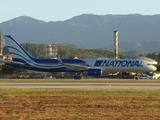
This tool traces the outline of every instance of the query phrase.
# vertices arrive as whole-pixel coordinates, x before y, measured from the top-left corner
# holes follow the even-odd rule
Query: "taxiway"
[[[124,89],[160,89],[160,83],[0,83],[0,88],[104,88],[102,89],[106,88],[121,89],[119,88]]]

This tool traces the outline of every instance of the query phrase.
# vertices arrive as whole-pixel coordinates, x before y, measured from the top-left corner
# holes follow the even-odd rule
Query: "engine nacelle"
[[[93,68],[95,69],[88,69],[90,70],[83,72],[88,76],[102,76],[102,70],[101,69],[97,69]]]

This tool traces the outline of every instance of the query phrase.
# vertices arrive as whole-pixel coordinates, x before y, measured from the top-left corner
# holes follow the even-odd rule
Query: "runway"
[[[104,88],[109,89],[111,88],[116,89],[160,89],[160,83],[0,83],[0,88],[99,88],[99,89],[101,88],[106,89]]]

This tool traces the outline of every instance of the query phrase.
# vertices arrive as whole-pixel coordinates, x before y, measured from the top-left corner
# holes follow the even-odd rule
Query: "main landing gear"
[[[77,72],[75,76],[74,77],[75,80],[79,79],[79,81],[82,77],[82,72]]]
[[[74,76],[75,81],[76,80],[79,79],[80,81],[81,77],[82,76]]]

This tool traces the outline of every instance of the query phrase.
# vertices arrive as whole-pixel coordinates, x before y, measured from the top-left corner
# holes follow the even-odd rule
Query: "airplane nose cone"
[[[151,69],[151,71],[156,71],[158,69],[154,66],[152,66]]]

